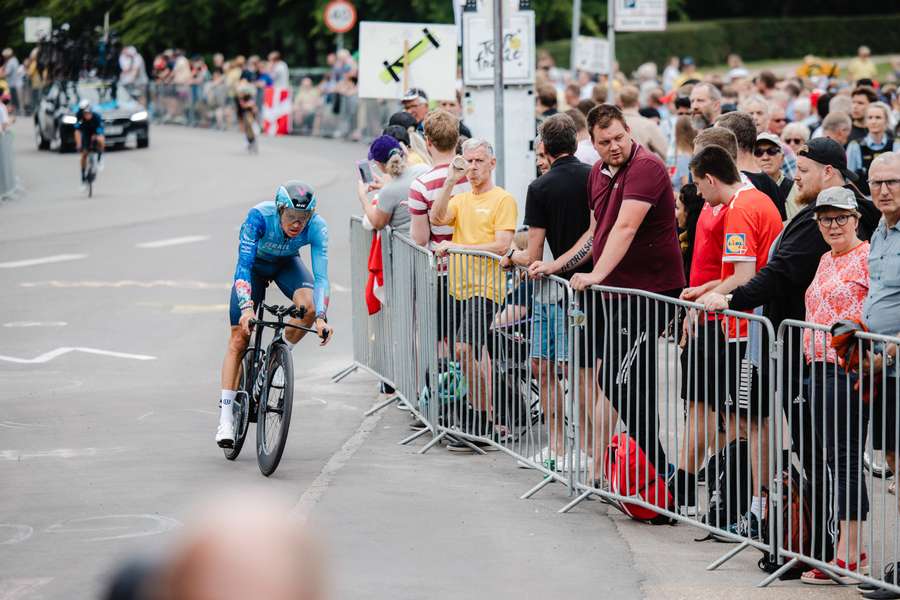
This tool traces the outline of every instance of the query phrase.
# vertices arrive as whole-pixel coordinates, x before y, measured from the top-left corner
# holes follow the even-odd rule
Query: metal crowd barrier
[[[564,279],[529,280],[523,268],[501,269],[500,257],[484,252],[454,250],[440,259],[387,228],[381,234],[387,304],[371,318],[367,313],[361,287],[367,279],[372,236],[355,217],[351,222],[354,364],[336,377],[361,367],[395,386],[400,398],[426,426],[401,443],[432,433],[421,454],[443,442],[453,451],[477,453],[500,450],[541,477],[521,498],[528,498],[553,482],[566,486],[573,498],[559,512],[566,512],[594,495],[636,518],[654,522],[682,522],[706,531],[709,537],[737,544],[706,568],[712,571],[749,547],[762,551],[773,573],[759,584],[768,585],[789,570],[817,568],[844,584],[865,582],[900,594],[894,575],[881,575],[900,561],[900,523],[887,481],[899,461],[894,442],[900,438],[900,380],[896,370],[876,372],[875,361],[865,361],[853,377],[833,363],[805,359],[813,350],[829,348],[828,328],[798,321],[784,321],[776,334],[769,320],[757,314],[729,311],[708,314],[699,304],[638,290],[597,286],[575,293]],[[883,356],[885,343],[900,344],[900,338],[858,332],[851,339],[859,357]],[[846,532],[839,546],[838,531]]]
[[[782,353],[779,377],[782,381],[780,399],[786,416],[775,436],[777,473],[784,473],[778,555],[789,559],[781,571],[803,564],[816,567],[836,581],[852,584],[866,582],[900,594],[897,580],[891,576],[879,580],[886,566],[893,570],[900,555],[900,525],[897,514],[898,505],[886,480],[894,474],[882,459],[895,466],[898,439],[897,401],[900,396],[900,382],[896,373],[878,372],[872,363],[849,369],[841,365],[831,347],[830,327],[788,319],[779,326],[778,338]],[[900,338],[857,332],[847,344],[858,358],[883,356],[883,345],[900,343]]]
[[[713,570],[749,546],[774,554],[774,521],[764,518],[763,490],[771,479],[771,441],[766,416],[774,413],[774,336],[770,322],[761,316],[730,311],[714,314],[703,311],[702,306],[658,294],[626,289],[596,286],[575,296],[571,312],[578,315],[571,330],[581,371],[572,395],[573,419],[582,450],[574,455],[576,464],[575,488],[580,494],[560,511],[564,513],[594,494],[638,517],[656,522],[679,521],[706,530],[711,537],[740,544],[708,567]],[[623,468],[622,461],[637,451],[646,459],[632,468]]]
[[[4,199],[8,199],[14,195],[18,187],[18,184],[15,173],[14,160],[14,134],[10,131],[0,133],[0,198]]]
[[[141,101],[146,103],[152,119],[156,123],[225,130],[238,130],[235,99],[224,80],[218,82],[209,81],[202,84],[181,85],[152,82],[145,86],[128,86],[131,93]],[[380,134],[391,113],[398,107],[391,102],[332,93],[320,96],[317,106],[311,110],[296,103],[291,106],[292,133],[333,138],[356,137],[360,139],[370,139]],[[263,106],[263,91],[259,90],[257,96],[258,113],[262,120]],[[292,88],[294,95],[298,93],[297,88]]]

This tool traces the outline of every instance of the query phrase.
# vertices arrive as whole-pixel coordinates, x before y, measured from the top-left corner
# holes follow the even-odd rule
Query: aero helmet
[[[295,210],[299,210],[312,212],[316,209],[317,197],[314,190],[310,185],[298,180],[291,180],[279,186],[276,192],[275,197],[276,206]]]

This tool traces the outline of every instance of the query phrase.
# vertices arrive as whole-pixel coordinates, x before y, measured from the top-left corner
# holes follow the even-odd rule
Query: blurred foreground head
[[[320,550],[304,524],[290,513],[291,507],[279,497],[266,491],[253,490],[221,495],[209,500],[186,528],[180,541],[145,580],[142,592],[135,597],[141,600],[325,600]]]

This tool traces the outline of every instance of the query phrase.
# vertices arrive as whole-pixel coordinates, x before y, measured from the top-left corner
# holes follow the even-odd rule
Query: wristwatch
[[[504,257],[510,260],[515,252],[515,248],[511,246],[505,254]]]

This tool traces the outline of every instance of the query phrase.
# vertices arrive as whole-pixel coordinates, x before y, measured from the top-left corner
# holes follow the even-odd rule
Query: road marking
[[[140,243],[135,245],[137,248],[152,249],[172,246],[199,242],[208,240],[211,237],[207,235],[193,235],[166,239]]]
[[[67,326],[67,323],[62,321],[49,321],[45,322],[35,321],[15,321],[6,323],[2,326],[9,328],[19,328],[42,327],[60,327]]]
[[[0,427],[11,429],[29,429],[45,427],[42,425],[21,423],[12,421],[5,420],[7,421],[0,421]]]
[[[142,415],[137,418],[137,421],[140,422],[149,417],[155,414],[155,411],[150,411]]]
[[[232,284],[218,282],[214,283],[198,281],[155,280],[149,281],[124,280],[116,281],[74,281],[48,280],[46,281],[28,282],[20,283],[19,287],[30,288],[41,288],[45,287],[54,288],[125,288],[129,287],[148,288],[162,287],[180,289],[204,289],[227,290],[232,288]]]
[[[210,305],[174,305],[171,310],[171,313],[176,314],[189,314],[212,313],[217,313],[225,311],[229,309],[229,304],[212,304]]]
[[[363,420],[353,435],[347,439],[340,449],[330,457],[328,461],[313,482],[301,496],[290,515],[306,519],[327,490],[337,472],[343,468],[361,446],[376,427],[383,411],[378,411]]]
[[[84,347],[61,347],[30,359],[0,355],[0,361],[10,362],[20,364],[41,364],[49,362],[58,357],[73,352],[78,352],[129,359],[145,361],[150,360],[156,360],[155,356],[117,352]]]
[[[30,538],[33,534],[33,528],[27,525],[19,524],[10,524],[0,523],[0,545],[7,545],[20,543]]]
[[[117,540],[157,535],[179,527],[183,524],[174,518],[151,514],[122,514],[120,515],[109,515],[74,519],[55,524],[46,529],[47,533],[87,533],[112,534],[86,539],[91,542]],[[153,528],[142,531],[134,531],[134,524],[127,523],[131,521],[149,521]],[[113,534],[111,533],[124,530],[127,532]]]
[[[61,254],[38,258],[7,262],[0,263],[0,268],[15,268],[31,266],[76,260],[86,258],[87,254]]]
[[[0,580],[0,600],[17,600],[24,597],[39,588],[51,582],[54,578],[30,578],[28,579],[10,579]]]
[[[0,460],[15,461],[38,458],[75,458],[94,457],[104,454],[116,454],[126,451],[125,447],[99,448],[90,447],[77,449],[67,448],[63,448],[30,452],[24,452],[13,450],[4,450],[0,451]]]
[[[333,289],[338,292],[345,293],[350,291],[350,289],[345,286],[336,283],[332,283],[330,284]]]

